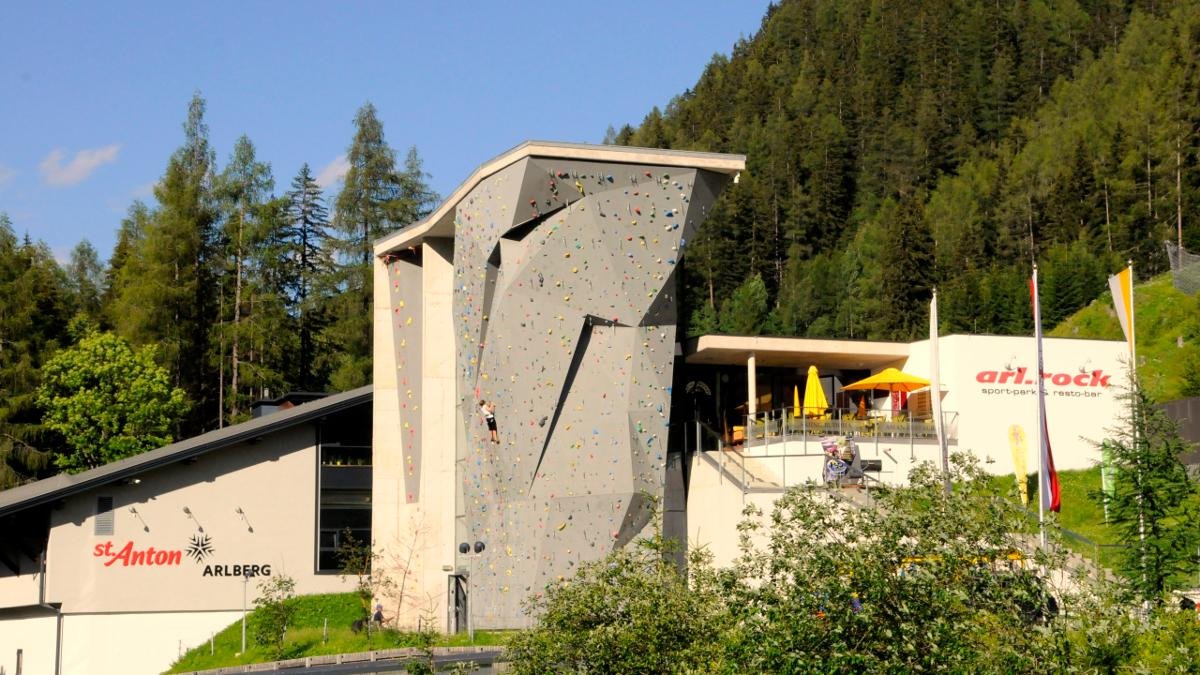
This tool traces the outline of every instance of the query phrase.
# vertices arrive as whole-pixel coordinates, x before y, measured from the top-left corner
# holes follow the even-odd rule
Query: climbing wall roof
[[[375,254],[380,256],[418,243],[425,237],[452,237],[454,233],[454,218],[456,208],[469,192],[483,180],[501,170],[523,159],[533,157],[653,165],[702,169],[734,176],[745,168],[745,155],[654,149],[607,145],[595,145],[540,141],[526,141],[479,166],[469,177],[426,218],[377,240],[375,244]]]

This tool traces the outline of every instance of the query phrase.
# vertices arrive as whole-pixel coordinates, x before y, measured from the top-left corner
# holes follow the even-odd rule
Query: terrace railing
[[[785,407],[746,415],[744,427],[734,427],[730,443],[735,444],[744,442],[749,445],[757,445],[771,440],[795,437],[819,437],[832,435],[897,439],[936,440],[936,431],[932,417],[906,414],[887,415],[871,410],[864,417],[854,408],[843,409],[833,408],[821,416],[796,416],[794,407]],[[957,440],[958,412],[942,410],[944,432],[949,443]]]

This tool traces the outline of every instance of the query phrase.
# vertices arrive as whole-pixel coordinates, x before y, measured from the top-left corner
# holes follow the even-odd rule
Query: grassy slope
[[[1157,402],[1180,398],[1185,366],[1189,359],[1200,354],[1200,296],[1190,296],[1175,289],[1169,272],[1136,286],[1134,291],[1139,375],[1143,386]],[[1099,488],[1099,470],[1060,472],[1063,506],[1059,523],[1099,544],[1116,544],[1116,534],[1104,522],[1102,505],[1086,497],[1087,492]],[[1111,294],[1104,295],[1050,331],[1051,336],[1124,340],[1114,309]],[[1116,549],[1100,547],[1100,563],[1111,569]],[[1076,543],[1068,542],[1078,552],[1088,557],[1095,557],[1095,550]],[[1036,476],[1030,485],[1036,490]]]
[[[350,593],[303,596],[296,598],[297,613],[289,629],[284,654],[279,658],[294,658],[317,655],[367,651],[377,649],[420,646],[420,635],[387,630],[370,634],[352,632],[349,627],[363,612],[356,596]],[[192,649],[173,665],[169,672],[184,672],[276,660],[267,650],[254,644],[252,632],[247,628],[247,653],[239,655],[241,647],[241,624],[240,619],[216,634],[211,652],[207,642]],[[476,631],[475,644],[485,645],[502,644],[508,634],[503,632]],[[467,635],[438,636],[435,646],[467,645]],[[323,629],[326,618],[329,626],[328,640],[323,642]],[[252,626],[252,612],[247,624]]]
[[[1059,472],[1061,508],[1056,520],[1061,527],[1089,540],[1096,545],[1090,545],[1065,535],[1064,542],[1072,550],[1090,560],[1095,560],[1098,553],[1101,566],[1113,569],[1118,533],[1105,523],[1103,505],[1091,495],[1100,489],[1100,468],[1096,467],[1091,469],[1063,471]],[[993,477],[991,483],[998,494],[1017,499],[1014,477],[1010,475]],[[1038,495],[1037,474],[1033,473],[1027,479],[1031,515],[1030,531],[1035,533]]]
[[[1200,353],[1200,296],[1193,297],[1174,289],[1169,272],[1136,286],[1134,291],[1139,371],[1143,386],[1156,401],[1167,401],[1180,397],[1182,368],[1187,356]],[[1106,293],[1095,301],[1055,327],[1049,335],[1059,337],[1124,340],[1114,309],[1110,293]]]

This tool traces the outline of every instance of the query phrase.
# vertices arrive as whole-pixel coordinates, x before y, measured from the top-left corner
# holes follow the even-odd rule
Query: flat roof
[[[874,369],[894,365],[908,357],[910,353],[910,343],[753,336],[705,335],[684,341],[683,352],[685,362],[691,364],[720,365],[745,365],[751,353],[755,356],[757,366],[778,367],[806,367],[814,364],[820,369]]]
[[[373,400],[373,387],[369,385],[333,395],[241,423],[186,439],[143,453],[76,474],[62,474],[0,492],[0,517],[74,494],[259,437],[263,435],[317,419]]]
[[[460,201],[483,180],[510,165],[528,157],[538,157],[632,164],[650,164],[664,166],[693,168],[728,174],[737,174],[745,169],[745,155],[642,148],[610,145],[597,145],[531,140],[523,143],[482,164],[462,183],[426,218],[381,238],[374,243],[375,256],[382,256],[397,249],[418,243],[425,236],[453,237],[454,211]]]

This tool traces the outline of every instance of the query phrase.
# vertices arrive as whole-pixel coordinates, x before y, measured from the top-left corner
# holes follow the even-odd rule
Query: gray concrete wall
[[[644,532],[650,516],[647,497],[662,497],[665,475],[676,316],[675,281],[678,259],[728,177],[700,169],[533,158],[522,159],[480,182],[457,206],[455,229],[453,307],[458,397],[460,506],[458,536],[468,543],[483,542],[487,549],[479,556],[456,556],[455,567],[469,572],[477,627],[525,625],[520,603],[551,581],[569,576],[578,564],[598,558]],[[477,405],[480,398],[495,402],[501,443],[492,444]]]

